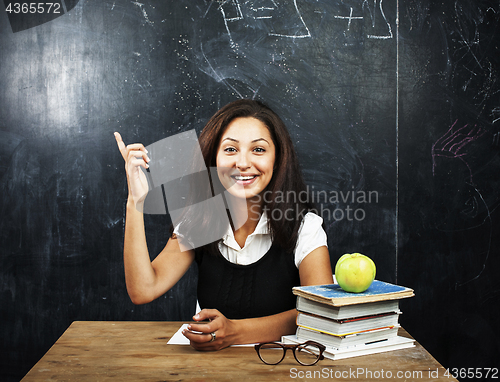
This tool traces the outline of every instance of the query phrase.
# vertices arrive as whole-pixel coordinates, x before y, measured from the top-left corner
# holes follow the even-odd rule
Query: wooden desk
[[[178,322],[74,322],[37,364],[29,372],[22,381],[124,381],[178,381],[182,380],[203,381],[277,381],[333,380],[352,380],[375,381],[388,380],[457,381],[444,376],[445,370],[419,343],[413,348],[335,361],[326,359],[311,367],[305,367],[298,364],[289,351],[281,364],[274,366],[265,365],[259,359],[253,347],[231,347],[215,352],[199,352],[186,345],[167,345],[168,339],[175,333],[182,323]],[[401,335],[409,336],[407,332],[401,329]],[[336,375],[341,378],[329,378]]]

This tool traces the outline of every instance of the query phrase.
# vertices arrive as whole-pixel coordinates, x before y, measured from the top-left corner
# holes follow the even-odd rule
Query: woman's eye
[[[223,150],[226,152],[230,152],[231,153],[236,151],[235,148],[231,147],[227,147]]]
[[[256,148],[253,150],[259,153],[264,153],[266,150],[264,148],[259,147],[257,148]]]

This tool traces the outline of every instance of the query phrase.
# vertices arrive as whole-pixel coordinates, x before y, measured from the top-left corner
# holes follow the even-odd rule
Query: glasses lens
[[[259,352],[260,357],[262,361],[268,364],[276,364],[280,362],[283,358],[285,350],[280,344],[268,343],[269,344],[264,344],[260,347]]]
[[[295,352],[295,356],[298,362],[304,365],[311,365],[317,362],[321,352],[319,347],[313,344],[305,344],[296,348]]]

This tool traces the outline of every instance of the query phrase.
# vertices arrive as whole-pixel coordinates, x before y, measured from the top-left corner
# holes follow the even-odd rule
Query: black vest
[[[242,265],[234,264],[227,260],[222,255],[214,256],[202,251],[197,251],[196,256],[199,276],[198,281],[198,300],[201,308],[217,309],[229,319],[235,319],[261,317],[279,313],[296,307],[296,297],[292,292],[292,287],[300,285],[299,273],[294,261],[294,255],[281,250],[278,246],[273,244],[267,253],[255,263],[248,265]]]

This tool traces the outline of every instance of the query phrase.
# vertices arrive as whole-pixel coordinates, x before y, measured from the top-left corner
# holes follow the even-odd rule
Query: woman
[[[207,167],[217,167],[217,178],[211,181],[222,184],[234,200],[244,200],[245,211],[233,211],[232,222],[245,215],[245,221],[228,227],[226,235],[219,241],[194,250],[181,250],[178,236],[183,224],[178,225],[162,252],[151,262],[146,242],[141,204],[147,187],[147,181],[140,167],[147,168],[149,159],[142,143],[125,146],[119,134],[115,133],[118,146],[125,161],[129,192],[127,204],[124,249],[125,274],[128,293],[135,304],[147,303],[166,293],[184,274],[195,260],[198,264],[199,274],[198,299],[202,310],[193,317],[194,321],[210,321],[202,324],[192,323],[184,333],[194,348],[200,350],[216,350],[235,344],[254,343],[280,340],[281,336],[294,333],[296,312],[291,287],[298,285],[328,284],[333,282],[329,255],[321,218],[309,211],[313,206],[297,197],[306,190],[291,139],[281,119],[270,109],[259,101],[239,100],[225,106],[212,117],[199,136],[199,143]]]

